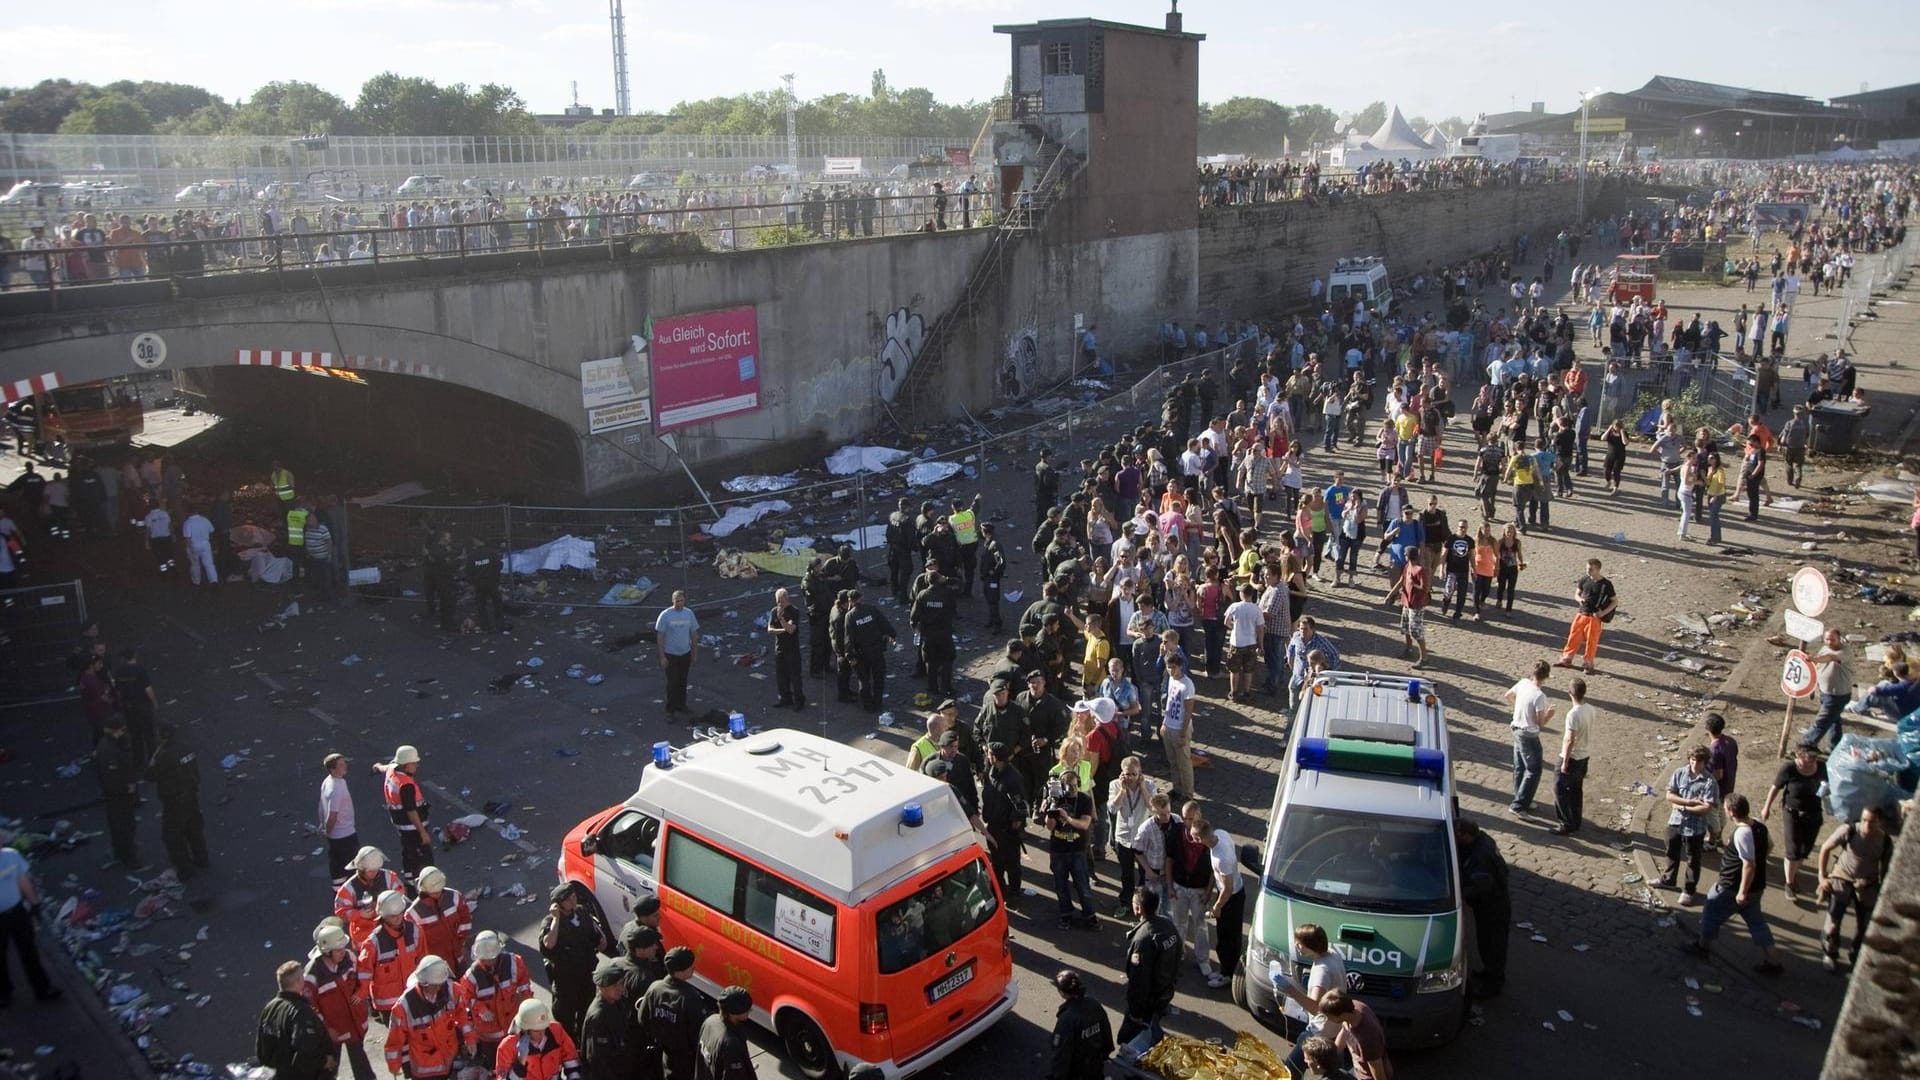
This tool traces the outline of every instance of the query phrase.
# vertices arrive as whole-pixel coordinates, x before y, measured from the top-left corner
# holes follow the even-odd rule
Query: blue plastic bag
[[[1827,811],[1837,820],[1848,823],[1857,822],[1862,811],[1868,807],[1889,807],[1912,794],[1910,758],[1896,739],[1877,739],[1846,733],[1828,760]]]

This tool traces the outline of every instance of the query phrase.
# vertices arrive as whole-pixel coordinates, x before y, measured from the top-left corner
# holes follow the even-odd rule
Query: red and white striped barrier
[[[37,376],[0,385],[0,393],[4,393],[4,403],[8,404],[59,388],[63,384],[58,372],[49,372]]]
[[[236,363],[245,366],[277,367],[286,369],[303,368],[339,368],[380,371],[426,378],[443,379],[445,375],[434,366],[417,362],[365,356],[335,357],[331,353],[318,351],[262,350],[243,350],[236,352]]]

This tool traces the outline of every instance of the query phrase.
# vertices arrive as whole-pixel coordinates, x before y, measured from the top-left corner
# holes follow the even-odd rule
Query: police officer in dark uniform
[[[981,783],[981,813],[988,837],[990,862],[1000,886],[1004,902],[1009,910],[1016,910],[1021,900],[1021,864],[1025,824],[1030,810],[1023,778],[1011,762],[1012,750],[1007,744],[995,742],[986,748],[986,764]]]
[[[749,1022],[753,1002],[749,992],[739,985],[730,985],[722,991],[719,1001],[719,1012],[704,1021],[699,1032],[696,1077],[700,1080],[752,1080],[758,1076],[751,1060],[751,1050],[741,1028]]]
[[[854,558],[855,554],[854,549],[850,544],[842,544],[834,555],[827,561],[826,568],[829,578],[838,589],[855,589],[860,583],[859,570]]]
[[[1067,736],[1072,714],[1064,701],[1048,691],[1050,676],[1046,671],[1037,669],[1029,672],[1027,678],[1028,690],[1019,695],[1018,702],[1024,711],[1029,729],[1028,753],[1021,755],[1022,772],[1029,792],[1037,793],[1043,790],[1046,775],[1057,755],[1059,743]]]
[[[994,523],[984,522],[979,525],[982,536],[978,558],[978,572],[986,604],[987,616],[986,629],[991,632],[1001,632],[1004,628],[1000,609],[1001,587],[1007,565],[1004,553],[995,535],[996,529]]]
[[[853,703],[859,700],[854,691],[852,684],[854,665],[846,633],[845,617],[852,604],[850,590],[841,590],[836,597],[829,614],[829,635],[837,676],[837,700],[842,703]]]
[[[903,496],[898,501],[896,510],[890,515],[886,524],[885,537],[890,588],[897,602],[905,605],[909,599],[908,586],[913,564],[914,533],[909,511],[909,500]]]
[[[844,618],[846,639],[861,683],[860,703],[868,712],[878,712],[883,704],[886,672],[886,653],[897,637],[895,629],[883,613],[873,606],[864,602],[859,591],[849,590],[849,609]]]
[[[910,623],[920,635],[922,656],[925,662],[928,694],[933,697],[953,695],[953,672],[956,653],[954,634],[954,599],[951,579],[935,568],[924,576],[925,585],[914,594],[909,614]]]
[[[580,1056],[582,1080],[632,1080],[638,1074],[640,1047],[633,1039],[635,1010],[628,1001],[625,978],[630,965],[618,958],[606,958],[592,972],[597,995],[588,1007],[581,1024],[581,1033],[577,1049]]]
[[[948,577],[956,577],[960,570],[960,546],[947,517],[935,517],[933,528],[928,535],[925,544],[928,557]]]
[[[438,530],[423,547],[422,562],[428,616],[438,616],[440,630],[449,632],[457,630],[457,596],[454,580],[454,570],[457,560],[449,530]]]
[[[319,1015],[301,992],[302,967],[298,961],[286,961],[276,971],[278,992],[262,1010],[257,1021],[255,1057],[283,1080],[316,1080],[334,1075],[338,1068],[337,1051]]]
[[[666,968],[661,958],[662,938],[656,926],[640,921],[647,918],[658,919],[658,899],[649,895],[635,904],[636,920],[625,925],[621,934],[621,944],[625,955],[619,962],[625,990],[623,1012],[629,1027],[628,1042],[636,1049],[635,1068],[630,1075],[638,1080],[660,1080],[660,1061],[658,1047],[653,1045],[640,1022],[638,1006],[651,984],[666,976]],[[650,907],[649,914],[642,914],[642,907]]]
[[[1180,932],[1170,918],[1160,912],[1160,895],[1143,887],[1133,894],[1133,910],[1139,920],[1127,938],[1125,967],[1126,983],[1125,1012],[1118,1037],[1121,1044],[1127,1044],[1142,1031],[1152,1031],[1157,1042],[1160,1021],[1167,1014],[1176,991],[1184,948]]]
[[[1058,472],[1051,463],[1051,450],[1044,447],[1040,451],[1034,470],[1034,480],[1035,520],[1039,521],[1045,518],[1048,509],[1054,506],[1057,501],[1060,480]]]
[[[1061,999],[1053,1032],[1048,1080],[1100,1080],[1105,1074],[1105,1065],[1114,1048],[1111,1028],[1105,1009],[1097,1002],[1087,997],[1085,985],[1075,971],[1063,969],[1054,978],[1053,983]]]
[[[184,882],[209,865],[199,793],[200,779],[196,751],[180,740],[176,725],[162,724],[158,727],[159,741],[151,759],[150,766],[161,808],[161,830],[163,842],[180,879]]]
[[[811,651],[810,674],[818,676],[826,673],[828,660],[837,650],[830,647],[830,617],[837,598],[837,591],[825,570],[828,560],[824,557],[815,557],[809,564],[802,577],[801,588],[807,609],[810,631],[809,644]]]
[[[588,904],[582,886],[569,882],[555,886],[550,895],[550,908],[540,927],[539,946],[552,993],[554,1019],[578,1042],[584,1013],[593,996],[593,976],[602,952],[612,946],[605,928]]]
[[[999,742],[1010,750],[1006,760],[1020,768],[1024,782],[1026,769],[1020,766],[1021,759],[1030,754],[1030,731],[1025,707],[1011,695],[1012,681],[996,673],[990,680],[987,698],[983,703],[974,723],[975,744],[982,748]],[[985,762],[976,762],[976,769],[985,771]],[[1035,789],[1025,788],[1030,793]]]
[[[115,712],[107,719],[94,751],[96,775],[105,806],[109,836],[114,859],[124,869],[130,870],[140,865],[135,837],[137,797],[135,785],[137,780],[136,767],[128,748],[127,724],[122,714]]]
[[[504,612],[500,592],[503,552],[476,541],[465,552],[462,559],[462,574],[474,590],[477,622],[482,632],[492,633],[505,631]]]
[[[647,1037],[659,1049],[662,1080],[690,1080],[694,1079],[701,1025],[709,1010],[705,997],[689,982],[695,962],[693,950],[683,945],[669,951],[664,958],[667,975],[650,986],[639,1005],[639,1019]]]

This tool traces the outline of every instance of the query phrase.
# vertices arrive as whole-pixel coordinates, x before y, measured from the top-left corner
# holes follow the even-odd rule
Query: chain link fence
[[[354,565],[381,566],[386,596],[417,585],[416,566],[430,531],[451,530],[455,543],[523,552],[569,537],[593,543],[593,569],[564,569],[520,579],[511,598],[516,604],[567,605],[594,604],[617,587],[645,580],[653,586],[645,602],[649,611],[664,605],[671,588],[699,585],[702,605],[768,595],[784,571],[796,583],[807,548],[824,555],[850,543],[864,577],[883,581],[887,569],[882,526],[903,496],[916,513],[922,500],[947,505],[983,493],[982,520],[1001,521],[1032,507],[1032,470],[1040,446],[1049,447],[1068,487],[1080,461],[1147,419],[1157,419],[1159,401],[1169,388],[1197,371],[1223,371],[1255,347],[1251,340],[1112,378],[1078,376],[1027,402],[942,426],[906,441],[921,448],[884,469],[810,480],[817,468],[786,475],[792,486],[737,494],[713,486],[712,501],[654,507],[554,507],[499,503],[463,505],[409,503],[350,508]],[[713,596],[716,561],[724,550],[768,556],[770,581],[744,584],[736,595]],[[771,501],[788,504],[724,535],[715,535],[714,523]],[[1007,531],[999,537],[1009,553],[1029,546],[1025,532]],[[936,483],[921,482],[942,471],[952,475]]]

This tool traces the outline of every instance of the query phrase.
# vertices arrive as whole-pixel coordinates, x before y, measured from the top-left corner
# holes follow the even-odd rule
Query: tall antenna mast
[[[609,0],[614,72],[615,111],[618,116],[630,116],[630,97],[623,8],[623,0]]]
[[[798,145],[797,134],[797,100],[794,87],[795,75],[790,73],[781,76],[785,87],[785,110],[788,165],[797,174]]]

